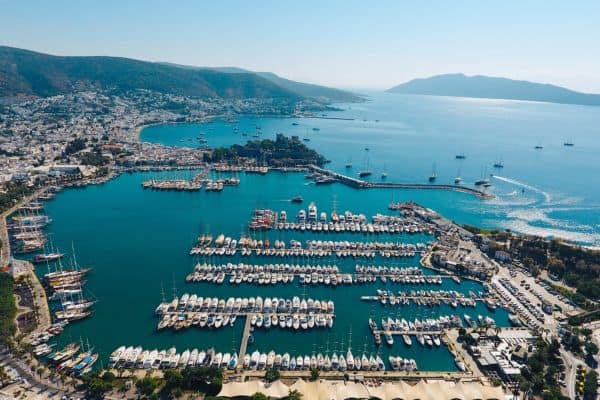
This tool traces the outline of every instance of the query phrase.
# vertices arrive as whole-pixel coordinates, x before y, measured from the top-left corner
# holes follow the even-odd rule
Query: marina
[[[277,354],[326,354],[328,346],[339,354],[346,354],[346,328],[352,325],[357,348],[366,347],[366,354],[379,354],[389,373],[398,358],[417,361],[420,371],[456,371],[455,359],[445,346],[393,348],[375,346],[370,329],[354,317],[358,313],[386,319],[390,311],[389,297],[385,307],[360,298],[379,290],[392,291],[398,299],[404,291],[403,318],[421,320],[455,312],[452,296],[434,295],[417,304],[407,285],[423,290],[457,291],[464,295],[465,309],[473,319],[491,312],[483,300],[467,306],[468,292],[480,293],[483,289],[476,282],[455,280],[452,276],[424,269],[419,263],[421,254],[429,252],[436,243],[436,228],[426,217],[409,215],[401,208],[386,211],[390,196],[387,190],[357,191],[351,187],[336,185],[334,196],[330,185],[306,185],[306,172],[271,172],[258,168],[238,177],[244,183],[231,188],[233,196],[210,196],[203,185],[200,190],[140,190],[149,179],[148,172],[125,174],[100,186],[58,192],[53,200],[42,205],[52,223],[38,230],[52,232],[52,241],[60,251],[46,251],[40,259],[38,273],[42,276],[46,264],[53,266],[61,259],[69,259],[70,238],[76,237],[77,257],[96,268],[79,281],[92,291],[93,315],[71,322],[63,328],[67,334],[56,335],[57,346],[63,346],[68,337],[89,336],[103,361],[108,360],[108,352],[120,345],[106,336],[95,333],[106,331],[108,321],[118,321],[122,343],[139,343],[144,348],[190,348],[199,339],[219,349],[231,349],[231,342],[247,348],[250,356],[258,349],[271,349]],[[231,324],[233,314],[215,311],[213,327],[202,329],[181,329],[186,325],[199,327],[204,311],[188,311],[184,318],[172,311],[178,321],[157,331],[157,323],[138,313],[126,313],[114,304],[126,296],[140,310],[159,301],[158,287],[178,275],[198,286],[198,296],[221,299],[257,297],[252,286],[260,285],[262,299],[327,298],[336,303],[335,323],[325,329],[316,329],[317,319],[315,314],[313,329],[309,328],[308,313],[304,328],[299,316],[296,330],[292,313],[282,313],[287,329],[282,329],[278,314],[276,327],[271,312],[240,312]],[[94,240],[86,238],[86,226],[98,226],[100,236],[112,242],[113,230],[117,225],[124,233],[108,253],[94,251]],[[174,182],[183,180],[181,171],[157,170],[150,173],[155,182]],[[60,303],[60,294],[70,293],[77,301],[79,289],[64,283],[48,294]],[[248,224],[248,216],[273,218],[277,222],[264,227]],[[216,173],[236,175],[244,169],[231,166],[229,171],[213,169],[210,178],[213,182],[220,178]],[[501,309],[494,311],[494,318],[501,327],[509,325],[506,313]],[[120,276],[108,290],[100,284],[112,274]],[[135,271],[143,271],[143,290],[131,286],[141,278]],[[315,205],[333,203],[333,207],[326,214]],[[124,248],[144,248],[148,251],[128,254]],[[292,291],[297,287],[309,289],[305,297]],[[87,214],[80,204],[95,209],[95,217]],[[418,201],[419,191],[405,193]],[[153,229],[158,218],[161,222],[161,231]],[[217,316],[221,316],[221,328],[215,328]],[[370,291],[360,290],[366,284],[373,285]],[[190,275],[190,252],[193,260],[193,271]],[[289,314],[292,318],[292,328],[287,327]],[[304,225],[298,220],[304,210]],[[224,256],[229,257],[226,263],[217,260]],[[139,207],[141,203],[150,205],[146,210]],[[335,209],[352,210],[336,214]],[[226,315],[230,319],[222,330]],[[40,213],[34,209],[20,212]],[[333,288],[344,285],[343,292]],[[168,274],[161,266],[168,266]],[[175,294],[180,299],[184,292]]]
[[[337,265],[285,264],[265,264],[261,265],[240,263],[216,264],[199,263],[195,266],[194,271],[186,276],[186,282],[204,282],[222,284],[227,280],[231,284],[249,284],[262,285],[289,284],[296,282],[302,285],[321,285],[330,286],[374,283],[378,280],[384,283],[389,282],[401,284],[431,284],[442,285],[442,279],[451,279],[450,275],[425,275],[421,269],[417,267],[366,266],[356,265],[354,274],[341,272]]]

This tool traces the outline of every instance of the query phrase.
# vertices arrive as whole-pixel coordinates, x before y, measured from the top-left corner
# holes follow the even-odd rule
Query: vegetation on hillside
[[[14,183],[7,183],[0,191],[0,213],[2,213],[14,206],[19,200],[25,196],[29,195],[31,193],[31,189],[24,184]]]
[[[14,282],[11,276],[5,273],[0,273],[0,343],[7,344],[16,332],[15,318],[17,310],[13,290]]]
[[[140,89],[152,90],[156,92],[208,98],[243,99],[247,98],[280,99],[293,103],[298,101],[303,97],[253,73],[239,73],[233,74],[204,69],[187,69],[169,65],[116,57],[68,57],[56,56],[8,47],[0,46],[0,96],[36,96],[45,97],[81,90],[103,89],[121,91]]]
[[[309,148],[296,136],[287,137],[282,134],[277,134],[275,141],[269,139],[265,139],[261,141],[249,141],[244,145],[235,144],[228,148],[221,147],[214,149],[211,156],[207,154],[207,161],[219,162],[224,161],[228,162],[240,160],[240,158],[249,159],[253,159],[258,165],[263,164],[271,166],[288,166],[314,164],[319,165],[325,164],[326,159],[316,151]]]

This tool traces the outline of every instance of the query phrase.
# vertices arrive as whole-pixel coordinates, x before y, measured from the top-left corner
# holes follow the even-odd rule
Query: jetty
[[[251,316],[247,316],[245,322],[241,340],[239,354],[239,359],[243,361],[246,354],[248,342],[250,336],[251,328]]]
[[[360,189],[379,188],[402,189],[435,190],[443,190],[460,192],[474,195],[479,198],[486,199],[491,199],[495,197],[493,195],[480,190],[458,185],[446,184],[430,184],[408,183],[376,182],[369,182],[352,177],[330,170],[322,168],[316,165],[311,164],[307,167],[312,171],[324,176],[332,178],[341,183],[351,187]]]

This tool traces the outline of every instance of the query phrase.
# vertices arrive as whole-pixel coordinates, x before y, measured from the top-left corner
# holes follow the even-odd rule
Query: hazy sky
[[[204,66],[237,66],[259,71],[271,71],[292,79],[350,88],[386,88],[413,78],[453,72],[491,75],[559,84],[578,90],[600,93],[600,1],[530,1],[524,0],[506,1],[380,1],[320,0],[239,1],[215,0],[210,1],[98,0],[47,1],[0,0],[0,44],[63,55],[110,55]]]

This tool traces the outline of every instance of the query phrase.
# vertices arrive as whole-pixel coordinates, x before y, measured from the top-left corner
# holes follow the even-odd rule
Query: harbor
[[[93,294],[93,315],[64,325],[63,332],[42,342],[61,348],[69,344],[68,337],[88,337],[104,366],[111,352],[123,343],[140,343],[143,349],[193,348],[193,343],[201,339],[225,354],[233,345],[239,356],[244,342],[250,359],[255,351],[301,357],[328,353],[347,354],[349,340],[347,328],[352,325],[354,346],[360,354],[379,354],[388,373],[394,371],[389,356],[415,360],[420,371],[457,371],[454,359],[447,347],[377,347],[368,325],[352,316],[356,313],[382,319],[390,312],[373,308],[374,303],[361,301],[361,297],[377,289],[390,290],[389,285],[398,285],[396,292],[406,285],[434,286],[443,290],[482,291],[478,283],[467,281],[458,282],[450,276],[425,270],[419,265],[420,252],[427,251],[436,238],[428,235],[429,229],[416,233],[398,231],[396,240],[387,240],[386,233],[350,240],[351,232],[328,232],[331,237],[319,244],[318,231],[305,231],[302,242],[293,238],[294,232],[272,230],[273,238],[266,232],[236,236],[240,225],[255,208],[254,196],[244,200],[254,184],[237,186],[234,203],[228,195],[215,201],[202,190],[189,195],[202,197],[202,203],[177,200],[177,193],[138,190],[145,177],[142,173],[122,176],[105,184],[101,191],[127,192],[127,204],[139,203],[149,196],[158,202],[157,206],[139,214],[127,228],[130,236],[120,239],[130,243],[136,237],[143,237],[147,248],[164,249],[164,236],[169,237],[169,258],[159,257],[163,263],[173,266],[167,274],[156,264],[155,252],[136,253],[134,258],[115,245],[111,253],[94,251],[93,241],[75,240],[78,264],[95,266],[92,273],[83,274],[81,281]],[[204,278],[195,282],[198,287],[197,296],[222,299],[256,298],[255,284],[260,285],[262,272],[261,298],[284,299],[302,298],[302,288],[307,288],[306,299],[331,299],[336,305],[332,327],[316,327],[303,329],[300,317],[295,330],[292,314],[292,328],[281,328],[279,314],[276,327],[270,314],[270,328],[265,328],[265,313],[245,313],[235,317],[242,320],[231,325],[231,314],[226,330],[219,328],[199,328],[202,311],[195,311],[184,319],[192,322],[189,329],[167,328],[156,331],[158,320],[136,313],[125,313],[115,306],[119,292],[139,308],[160,302],[160,285],[190,275],[190,267],[194,274],[213,274],[213,279]],[[99,200],[106,204],[97,208],[98,216],[107,222],[106,229],[121,220],[115,214],[107,215],[109,209],[122,209],[115,198],[106,197],[93,200],[88,196],[98,196],[98,186],[80,190],[60,191],[54,200],[45,204],[45,210],[53,221],[44,230],[51,232],[54,247],[61,250],[64,265],[72,259],[71,236],[83,237],[90,215],[72,204],[72,200],[94,206]],[[232,252],[232,240],[238,240],[237,251],[229,263],[210,262],[220,254],[193,255],[199,259],[191,265],[188,253],[191,233],[194,244],[204,234],[206,242],[210,227],[223,234],[222,243],[231,237],[228,248],[213,246],[221,234],[214,235],[211,247]],[[291,193],[297,193],[297,183],[304,179],[302,173],[292,174],[243,175],[242,180],[266,179],[279,190],[288,186]],[[403,307],[406,320],[453,313],[451,305],[443,302],[437,307],[410,304]],[[352,214],[376,215],[384,212],[389,199],[386,194],[377,205],[363,206],[338,200],[345,209],[354,210]],[[285,243],[285,250],[290,250],[291,239],[300,242],[285,262],[270,262],[277,241]],[[107,335],[99,335],[94,332],[107,332],[106,322],[115,318],[119,320],[121,343],[116,343]],[[253,250],[245,262],[234,260],[242,254],[238,239],[243,237],[253,239],[247,246]],[[56,260],[38,265],[37,271],[43,281],[45,273],[61,270]],[[230,222],[226,224],[202,209],[228,209]],[[375,252],[373,262],[361,263],[351,255],[353,251]],[[161,232],[151,230],[151,223],[158,215],[167,225]],[[489,312],[483,304],[468,308],[473,318]],[[100,282],[118,271],[119,280],[114,280],[109,292]],[[303,198],[315,198],[317,186],[304,186]],[[500,325],[508,325],[504,312],[496,309],[495,318]],[[139,271],[143,271],[144,290],[135,289],[130,283],[140,280]],[[294,216],[299,209],[289,201],[285,209]],[[385,251],[405,252],[404,256],[386,256]],[[316,199],[315,203],[331,203],[331,199]],[[161,172],[166,180],[176,172]],[[374,286],[368,291],[360,290],[366,283]],[[142,212],[138,206],[125,213]],[[334,290],[334,286],[344,286],[344,292]],[[300,287],[295,293],[289,293],[292,287]],[[188,289],[177,293],[179,299],[185,293]],[[315,253],[310,256],[304,251],[309,249]],[[318,257],[319,252],[324,252],[329,256]],[[260,314],[263,326],[257,326]],[[304,370],[294,369],[294,373],[301,374]],[[244,207],[234,207],[240,200]],[[267,272],[272,275],[266,285]],[[388,212],[389,217],[402,216]]]

